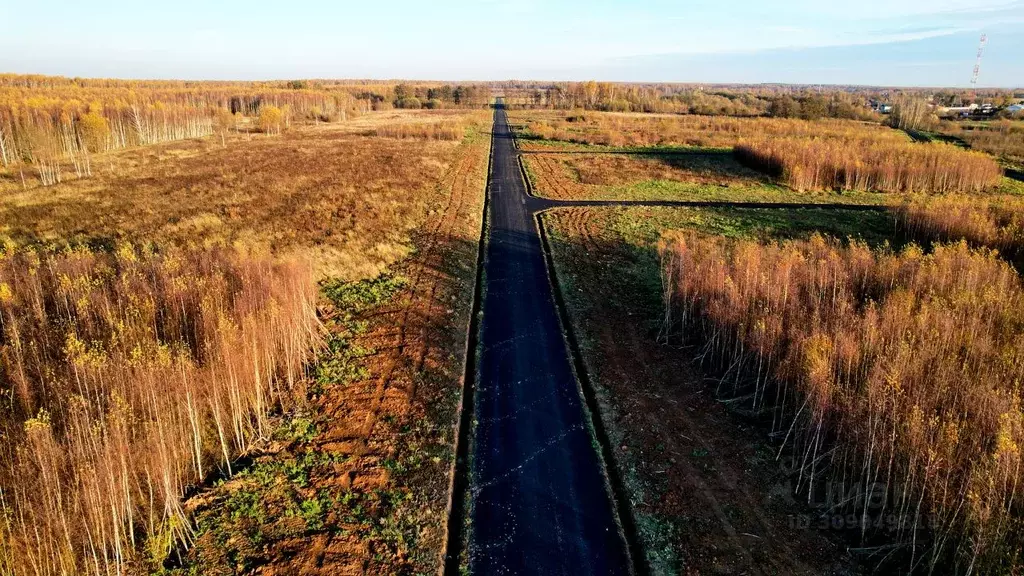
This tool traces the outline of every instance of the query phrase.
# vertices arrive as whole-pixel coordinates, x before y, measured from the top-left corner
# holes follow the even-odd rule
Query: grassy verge
[[[798,192],[782,186],[772,184],[747,186],[743,185],[723,186],[665,180],[649,180],[627,185],[596,188],[588,199],[603,200],[660,200],[757,202],[774,203],[778,202],[874,205],[894,204],[898,199],[890,195],[866,192]]]
[[[652,257],[656,257],[654,250],[657,241],[663,231],[671,229],[691,229],[702,233],[738,238],[779,239],[808,237],[816,232],[842,238],[853,237],[875,245],[892,239],[894,228],[894,218],[887,213],[818,209],[797,209],[791,210],[763,209],[640,207],[622,207],[596,210],[592,226],[610,239]]]
[[[1001,181],[999,187],[993,192],[997,194],[1018,195],[1024,195],[1024,180],[1007,177],[1004,177]],[[1024,178],[1024,166],[1018,171],[1022,174],[1022,178]]]

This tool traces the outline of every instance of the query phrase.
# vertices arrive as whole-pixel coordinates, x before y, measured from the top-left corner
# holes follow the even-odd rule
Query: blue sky
[[[792,0],[784,3],[749,0],[698,0],[686,2],[659,0],[388,0],[271,2],[256,0],[150,2],[146,0],[0,0],[0,71],[102,77],[221,79],[340,78],[632,80],[636,81],[749,82],[964,86],[968,83],[980,32],[989,36],[979,86],[1024,86],[1024,0],[863,0],[839,3],[826,0]]]

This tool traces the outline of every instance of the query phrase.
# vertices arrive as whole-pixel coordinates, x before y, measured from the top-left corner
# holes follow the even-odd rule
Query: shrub
[[[830,140],[810,138],[776,137],[743,144],[735,148],[736,157],[746,165],[769,173],[797,190],[873,190],[885,192],[979,192],[998,183],[1002,176],[1002,170],[992,158],[982,153],[964,151],[952,145],[941,143],[919,143],[861,138],[835,138]]]
[[[0,407],[0,495],[0,572],[18,574],[121,574],[135,559],[136,538],[143,533],[165,548],[152,553],[165,556],[173,542],[188,542],[193,532],[179,498],[216,468],[230,472],[232,459],[268,432],[267,414],[299,394],[303,365],[319,336],[315,307],[316,288],[308,263],[278,262],[225,250],[157,254],[125,245],[114,254],[78,250],[50,256],[29,251],[7,252],[0,260],[0,384],[9,395]]]
[[[95,111],[81,115],[78,122],[78,129],[83,144],[88,151],[95,152],[100,152],[105,150],[110,131],[109,125],[105,117]]]
[[[407,98],[402,98],[397,100],[395,104],[395,108],[406,109],[419,109],[422,107],[421,102],[418,98],[414,97],[409,97]]]
[[[284,114],[282,110],[275,106],[263,106],[260,110],[257,123],[261,131],[268,134],[280,134],[282,130],[284,122]]]
[[[997,197],[989,199],[974,197],[947,195],[904,203],[897,211],[901,226],[912,237],[925,242],[954,242],[962,240],[975,247],[984,247],[997,250],[1020,267],[1024,269],[1024,200],[1016,197]]]
[[[865,544],[893,544],[906,552],[903,572],[922,565],[945,572],[991,570],[1012,573],[1021,568],[1021,450],[1024,445],[1024,420],[1020,384],[1024,379],[1024,288],[1016,271],[989,251],[972,251],[964,243],[937,247],[930,255],[913,246],[901,252],[873,251],[857,242],[846,247],[819,238],[769,245],[676,233],[665,236],[662,245],[667,318],[685,334],[704,335],[706,357],[728,372],[727,382],[739,382],[733,374],[749,374],[749,404],[771,412],[773,428],[794,457],[798,491],[813,499],[840,493],[827,513],[848,512]]]

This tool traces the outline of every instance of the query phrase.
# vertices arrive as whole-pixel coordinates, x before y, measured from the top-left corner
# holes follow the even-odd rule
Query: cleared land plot
[[[409,123],[405,113],[350,132],[342,125],[323,125],[290,131],[279,137],[238,135],[226,140],[192,140],[127,150],[95,160],[93,177],[20,192],[20,182],[6,181],[14,190],[0,203],[6,241],[49,248],[82,243],[101,251],[131,242],[162,247],[230,244],[283,257],[296,254],[311,258],[322,281],[317,311],[326,328],[326,347],[306,371],[305,394],[271,416],[262,436],[231,458],[233,477],[218,469],[201,486],[190,486],[182,506],[192,524],[176,528],[189,536],[172,543],[165,531],[138,542],[138,551],[120,550],[134,571],[176,574],[342,574],[435,572],[441,560],[462,366],[480,228],[489,138],[476,125],[487,126],[488,113],[463,115],[467,136],[460,141],[436,141],[429,137],[391,138],[367,135],[372,127]],[[169,558],[161,551],[174,544]]]
[[[753,573],[846,574],[856,572],[842,545],[819,529],[820,520],[791,497],[795,478],[776,461],[777,448],[768,441],[765,427],[756,419],[715,400],[715,385],[687,351],[658,344],[663,315],[660,261],[655,247],[664,229],[693,229],[705,234],[742,238],[805,237],[818,231],[841,237],[853,236],[875,245],[890,239],[893,218],[888,214],[817,210],[709,210],[666,208],[573,208],[548,211],[542,218],[552,243],[559,281],[583,348],[584,358],[602,401],[603,421],[608,425],[618,452],[618,465],[629,485],[646,550],[656,569],[693,573]]]
[[[738,143],[766,137],[798,136],[803,137],[828,137],[854,133],[862,136],[902,142],[911,142],[910,136],[877,124],[845,120],[826,120],[812,121],[778,118],[743,118],[716,116],[554,111],[523,111],[510,113],[510,122],[516,129],[523,150],[545,150],[554,146],[585,149],[587,145],[626,149],[649,148],[691,148],[730,149]]]
[[[311,255],[320,274],[351,279],[373,276],[411,251],[409,236],[435,206],[439,183],[466,149],[458,142],[364,136],[366,130],[410,122],[408,113],[370,123],[368,118],[354,134],[343,124],[295,130],[278,137],[237,136],[223,147],[218,139],[193,140],[136,148],[94,159],[94,176],[22,191],[13,176],[0,189],[4,192],[0,205],[0,233],[19,243],[59,244],[69,242],[108,245],[115,239],[184,245],[210,245],[220,243],[267,249],[279,254],[298,251]],[[485,115],[463,113],[467,125],[486,120]],[[476,141],[482,140],[475,126],[469,136]]]
[[[331,331],[328,354],[317,366],[308,409],[283,423],[281,429],[298,436],[270,444],[266,455],[236,482],[213,490],[188,504],[210,525],[198,547],[189,552],[185,566],[216,566],[225,571],[240,555],[269,574],[423,573],[437,571],[446,531],[446,512],[466,331],[472,300],[487,162],[488,140],[482,135],[463,143],[464,149],[427,197],[428,214],[411,233],[412,256],[389,268],[386,276],[353,284],[325,284],[327,301],[323,315]],[[251,517],[231,510],[241,497],[274,502],[274,513]],[[322,506],[312,529],[295,532],[287,509]],[[305,471],[295,477],[294,468]]]
[[[539,153],[523,154],[523,161],[536,195],[559,200],[673,200],[819,203],[884,204],[896,200],[890,195],[862,192],[797,192],[774,183],[766,175],[741,165],[730,152],[696,152],[664,154],[573,154]]]

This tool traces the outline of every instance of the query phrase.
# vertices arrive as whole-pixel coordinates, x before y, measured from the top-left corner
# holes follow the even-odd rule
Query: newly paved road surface
[[[479,374],[475,396],[473,453],[469,484],[471,523],[469,535],[469,566],[471,574],[629,574],[630,562],[592,436],[585,420],[583,404],[560,327],[532,209],[539,206],[538,199],[528,197],[504,111],[500,105],[495,109],[492,176],[490,183],[490,223],[480,341]]]
[[[471,574],[630,574],[632,566],[596,445],[587,422],[584,406],[560,326],[535,219],[537,212],[560,207],[644,206],[725,207],[748,209],[834,209],[876,211],[887,207],[822,204],[689,201],[559,201],[530,196],[519,167],[516,150],[503,107],[499,103],[494,114],[489,226],[479,338],[478,371],[473,408],[473,443],[468,482],[470,513],[468,563]]]

